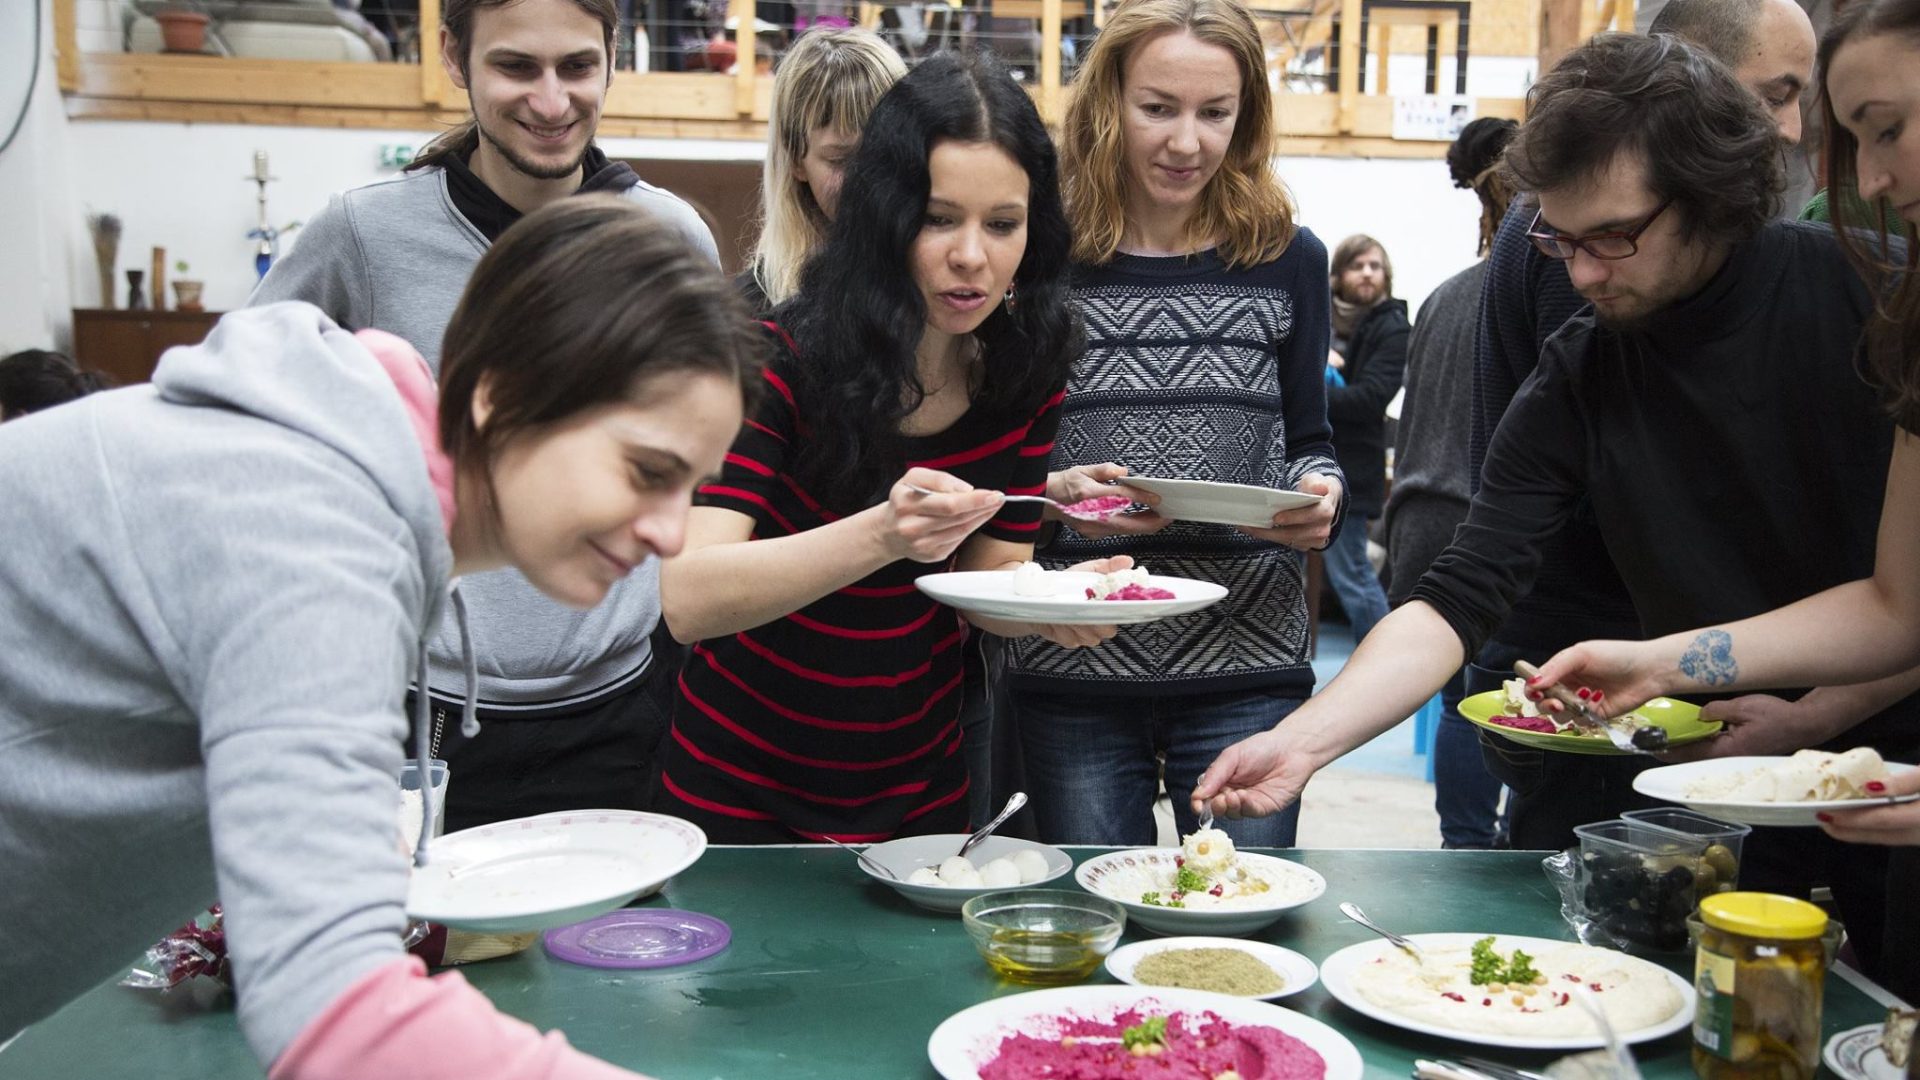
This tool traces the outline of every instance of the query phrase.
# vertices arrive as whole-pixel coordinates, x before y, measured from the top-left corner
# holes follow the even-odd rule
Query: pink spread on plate
[[[1559,730],[1551,720],[1543,717],[1507,716],[1494,716],[1489,718],[1489,723],[1524,730],[1552,734]]]
[[[1094,589],[1086,590],[1088,599],[1119,600],[1166,600],[1177,599],[1176,594],[1163,588],[1138,584],[1128,584],[1107,594],[1103,597],[1098,597]]]
[[[1135,1055],[1120,1041],[1126,1029],[1145,1023],[1149,1015],[1135,1007],[1104,1020],[1069,1015],[1056,1018],[1058,1036],[1012,1033],[1001,1040],[991,1061],[979,1068],[981,1080],[1168,1080],[1211,1080],[1231,1071],[1242,1080],[1324,1080],[1325,1060],[1307,1044],[1272,1027],[1232,1024],[1213,1012],[1153,1014],[1166,1016],[1166,1038],[1159,1054]]]
[[[1062,512],[1071,517],[1104,521],[1131,505],[1132,500],[1123,494],[1090,498],[1062,507]]]

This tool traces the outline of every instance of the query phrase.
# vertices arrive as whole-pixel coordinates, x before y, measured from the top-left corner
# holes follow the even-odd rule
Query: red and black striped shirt
[[[963,830],[968,780],[961,748],[962,648],[969,629],[956,612],[921,594],[912,584],[918,576],[953,568],[901,560],[766,625],[696,644],[679,682],[670,738],[664,748],[660,804],[667,812],[696,821],[720,843],[789,842],[828,836],[847,841],[877,841],[900,835]],[[796,482],[789,466],[803,449],[805,406],[795,398],[791,372],[800,361],[784,349],[765,371],[766,393],[730,452],[720,481],[702,487],[696,501],[751,516],[754,540],[794,535],[839,518]],[[946,471],[977,487],[1032,494],[1042,493],[1062,395],[1056,390],[1032,414],[1011,418],[972,408],[943,433],[906,439],[907,464]],[[1037,504],[1010,504],[981,530],[996,539],[1031,544],[1041,523]]]

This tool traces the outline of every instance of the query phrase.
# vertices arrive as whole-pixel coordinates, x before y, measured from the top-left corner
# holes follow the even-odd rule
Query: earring
[[[1015,306],[1016,300],[1016,286],[1010,283],[1004,295],[1004,304],[1010,310]]]

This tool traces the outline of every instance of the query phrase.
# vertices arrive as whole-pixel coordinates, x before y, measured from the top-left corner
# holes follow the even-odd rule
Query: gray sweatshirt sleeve
[[[180,698],[200,719],[209,819],[219,898],[224,903],[241,1028],[260,1061],[271,1064],[311,1020],[371,969],[400,957],[408,863],[397,843],[403,700],[428,588],[412,533],[374,485],[323,454],[289,455],[283,442],[254,444],[237,424],[226,450],[248,468],[219,470],[220,487],[197,502],[195,532],[219,544],[167,545],[169,507],[182,506],[177,480],[152,475],[118,493],[126,528],[170,640],[161,645]]]
[[[705,255],[714,266],[721,266],[717,246],[709,229],[697,210],[690,204],[672,193],[642,181],[629,190],[629,198],[662,220],[674,226],[696,250]]]
[[[280,301],[297,300],[314,304],[341,326],[353,331],[374,326],[374,305],[366,255],[360,243],[348,194],[331,196],[327,206],[302,227],[292,248],[275,262],[250,296],[246,306],[252,307]]]

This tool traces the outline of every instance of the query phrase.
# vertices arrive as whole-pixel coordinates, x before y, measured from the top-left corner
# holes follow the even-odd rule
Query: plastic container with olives
[[[1662,807],[1624,812],[1622,818],[1707,841],[1709,845],[1703,854],[1702,880],[1697,883],[1700,898],[1720,892],[1734,891],[1737,885],[1745,838],[1752,830],[1751,826],[1723,821],[1683,808]]]
[[[1574,879],[1587,921],[1623,945],[1676,953],[1687,949],[1689,938],[1687,921],[1703,898],[1718,893],[1739,867],[1727,844],[1637,820],[1620,819],[1579,826],[1574,830],[1582,845]]]

